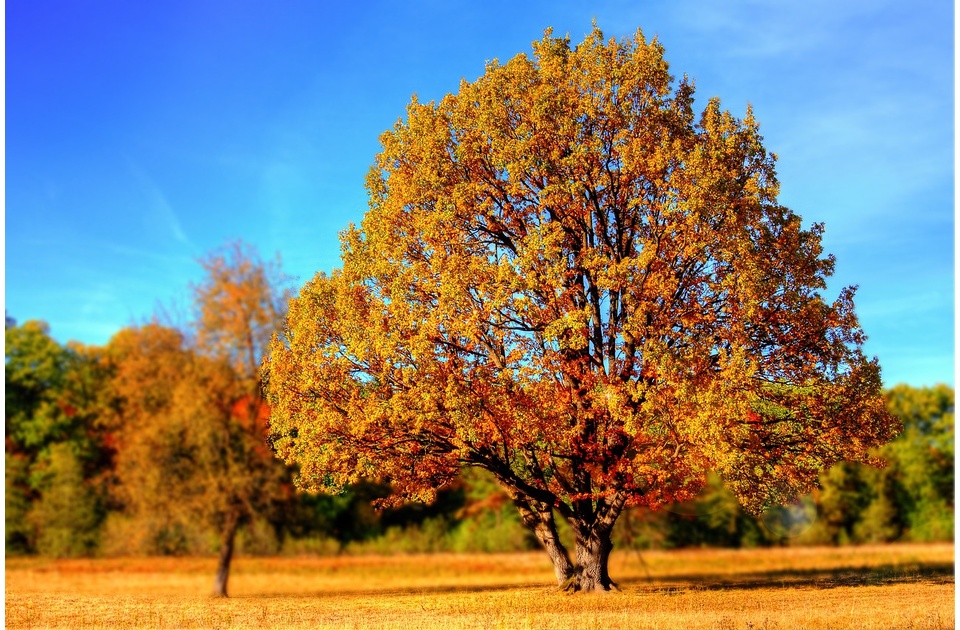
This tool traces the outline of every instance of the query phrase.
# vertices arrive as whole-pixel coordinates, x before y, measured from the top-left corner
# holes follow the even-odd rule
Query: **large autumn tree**
[[[865,358],[850,287],[831,301],[823,295],[835,261],[821,250],[822,225],[805,227],[799,216],[778,203],[774,156],[765,149],[751,110],[740,120],[711,99],[696,117],[691,82],[670,76],[661,45],[642,36],[608,41],[596,28],[579,46],[547,33],[528,55],[489,64],[483,76],[436,103],[411,102],[406,117],[381,137],[382,147],[367,181],[371,205],[361,225],[342,234],[342,269],[314,277],[291,303],[285,333],[274,340],[266,367],[272,408],[271,431],[278,456],[299,464],[302,487],[333,492],[366,476],[388,479],[400,499],[429,499],[465,465],[487,469],[501,483],[553,562],[559,584],[578,591],[616,588],[607,571],[613,525],[626,505],[661,505],[694,497],[714,470],[747,508],[756,512],[812,488],[820,470],[839,460],[867,461],[869,449],[894,435],[897,422],[885,411],[878,363]],[[576,534],[572,557],[557,535],[557,514]]]

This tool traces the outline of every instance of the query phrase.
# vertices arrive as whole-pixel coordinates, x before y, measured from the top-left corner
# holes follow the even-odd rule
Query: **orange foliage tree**
[[[199,414],[219,409],[217,391],[230,391],[229,406],[204,426],[208,428],[204,441],[212,453],[210,482],[216,490],[213,496],[219,498],[212,516],[221,533],[221,546],[213,594],[225,597],[236,531],[246,520],[281,497],[287,470],[276,462],[266,440],[269,414],[260,378],[260,364],[268,349],[271,338],[282,324],[290,295],[286,287],[289,278],[282,273],[279,260],[264,263],[252,246],[237,242],[213,253],[200,261],[207,276],[194,289],[196,347],[201,356],[212,361],[219,369],[207,372],[207,384],[193,401]]]
[[[196,479],[197,444],[192,431],[197,425],[190,416],[179,412],[178,404],[189,387],[195,358],[182,331],[154,323],[122,329],[112,337],[103,352],[105,366],[109,374],[102,392],[105,422],[116,432],[118,446],[115,460],[113,498],[120,515],[108,523],[107,541],[122,541],[123,548],[108,552],[179,553],[190,551],[189,533],[204,505],[204,487]]]
[[[186,531],[185,523],[201,521],[214,528],[219,536],[220,552],[213,594],[225,597],[236,537],[240,527],[256,515],[265,513],[288,495],[289,471],[275,459],[265,439],[268,414],[259,378],[259,366],[272,334],[280,326],[289,296],[279,265],[263,263],[251,247],[238,243],[214,252],[201,260],[206,278],[194,288],[194,319],[184,332],[155,324],[124,330],[113,338],[107,348],[112,374],[108,392],[120,434],[117,474],[120,485],[118,493],[129,515],[136,520],[133,531],[158,539],[151,544],[160,551],[178,551],[178,532]]]
[[[861,353],[864,337],[854,312],[852,287],[831,302],[822,297],[835,260],[821,251],[822,225],[804,228],[800,217],[778,203],[774,156],[766,151],[751,111],[738,120],[713,100],[695,117],[691,82],[671,77],[660,45],[637,32],[633,38],[606,40],[597,28],[579,46],[547,33],[528,56],[488,64],[484,75],[434,104],[410,103],[406,118],[381,137],[382,149],[367,180],[371,206],[361,226],[342,234],[342,269],[314,277],[291,303],[285,332],[274,340],[267,365],[272,440],[280,457],[300,465],[299,485],[330,492],[370,475],[390,480],[398,499],[429,499],[465,465],[488,469],[504,487],[553,562],[558,584],[576,591],[615,589],[607,569],[613,525],[626,505],[657,506],[694,497],[715,470],[748,509],[757,511],[812,488],[820,470],[839,460],[867,461],[869,448],[890,439],[898,424],[884,409],[878,363]],[[556,514],[568,522],[576,536],[573,557],[557,536]]]

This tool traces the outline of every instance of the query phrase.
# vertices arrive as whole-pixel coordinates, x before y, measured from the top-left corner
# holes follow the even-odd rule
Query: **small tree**
[[[122,442],[118,470],[128,514],[151,525],[150,535],[170,541],[168,534],[183,529],[187,518],[214,528],[219,536],[219,558],[213,593],[225,597],[237,531],[254,516],[266,513],[288,496],[289,471],[274,458],[266,441],[267,410],[259,378],[259,366],[272,334],[280,326],[288,297],[278,264],[263,263],[252,248],[238,243],[216,251],[201,260],[206,276],[194,289],[194,320],[185,332],[153,324],[121,332],[111,341],[114,375],[112,384],[115,408],[119,410]]]
[[[191,398],[198,411],[215,412],[217,416],[204,425],[209,430],[204,440],[212,457],[207,459],[208,484],[215,489],[212,515],[221,533],[221,547],[214,587],[214,595],[225,596],[236,531],[253,515],[270,507],[277,499],[287,471],[274,460],[266,440],[268,413],[260,378],[260,367],[272,337],[282,324],[290,294],[285,286],[289,279],[282,273],[279,260],[264,263],[253,248],[240,241],[212,253],[200,261],[207,276],[194,290],[196,346],[200,354],[224,369],[206,372],[207,383],[198,398]],[[225,400],[222,393],[231,391],[231,397]]]
[[[607,569],[613,525],[626,505],[656,505],[693,498],[713,469],[748,509],[756,512],[810,489],[823,468],[841,459],[868,460],[867,450],[893,436],[897,422],[884,410],[878,363],[865,359],[850,287],[831,303],[821,295],[835,262],[821,250],[822,225],[804,229],[800,217],[778,203],[774,159],[764,148],[751,111],[740,121],[711,100],[696,119],[691,82],[670,77],[661,46],[642,37],[606,41],[596,28],[579,46],[547,33],[528,56],[489,64],[483,76],[434,104],[410,103],[406,118],[381,137],[383,148],[367,180],[371,206],[361,227],[342,234],[343,268],[308,282],[291,304],[285,332],[274,340],[268,364],[271,431],[278,456],[300,465],[301,487],[334,492],[364,477],[384,477],[396,491],[395,500],[430,498],[466,465],[488,469],[498,480],[553,561],[558,584],[585,591],[615,588]],[[572,558],[557,535],[556,514],[571,524],[577,548]]]
[[[40,497],[27,516],[27,520],[34,524],[38,532],[37,551],[43,555],[53,557],[71,557],[87,555],[95,551],[99,543],[99,528],[102,517],[97,495],[84,479],[82,465],[75,451],[76,444],[72,442],[62,442],[51,445],[48,456],[34,472],[39,479]]]

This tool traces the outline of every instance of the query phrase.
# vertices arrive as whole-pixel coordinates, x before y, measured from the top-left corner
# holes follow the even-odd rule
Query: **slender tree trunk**
[[[231,561],[233,555],[235,539],[239,524],[239,519],[234,515],[229,515],[222,533],[220,551],[212,596],[219,597],[227,597],[227,586]]]
[[[561,542],[557,531],[552,509],[544,505],[540,505],[521,497],[515,497],[514,502],[518,509],[525,526],[532,531],[550,558],[555,570],[558,586],[563,586],[574,574],[575,568],[570,559],[568,551]]]

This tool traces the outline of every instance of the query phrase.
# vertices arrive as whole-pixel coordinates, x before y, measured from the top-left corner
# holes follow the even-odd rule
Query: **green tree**
[[[7,555],[14,554],[27,553],[34,548],[34,535],[27,518],[31,505],[31,497],[29,481],[29,462],[25,456],[12,453],[8,451],[5,455],[5,547]]]
[[[843,544],[857,541],[866,533],[861,526],[860,521],[871,500],[870,494],[875,490],[872,486],[868,470],[876,470],[857,464],[841,462],[821,474],[819,490],[815,493],[814,500],[817,505],[817,519],[807,536],[811,541],[824,543]],[[872,533],[868,538],[875,538]]]
[[[871,543],[894,541],[901,537],[904,530],[904,517],[897,503],[896,481],[890,470],[861,469],[864,473],[866,490],[862,494],[866,499],[866,506],[852,515],[856,518],[853,527],[851,541]],[[861,499],[847,508],[851,513],[865,504]],[[841,537],[835,542],[844,543],[848,539]]]
[[[42,555],[56,557],[72,557],[89,555],[97,550],[99,543],[100,525],[103,519],[100,498],[87,482],[80,459],[72,442],[62,442],[51,445],[48,456],[34,472],[40,495],[27,516],[28,521],[34,523],[39,533],[36,545],[37,551]]]
[[[752,547],[769,542],[769,536],[758,518],[745,512],[736,497],[716,474],[710,474],[706,485],[698,497],[688,503],[666,506],[664,521],[661,525],[664,538],[661,546],[672,548],[695,546],[742,547]]]
[[[755,512],[811,489],[820,471],[841,460],[869,461],[868,450],[895,435],[897,422],[884,409],[878,363],[865,358],[850,287],[829,302],[822,294],[835,262],[821,250],[822,225],[805,229],[799,216],[779,204],[774,159],[766,150],[751,111],[739,120],[711,99],[698,118],[693,111],[693,85],[670,76],[661,45],[642,36],[607,41],[597,28],[579,46],[548,34],[534,45],[534,55],[489,64],[483,76],[434,104],[410,103],[406,118],[381,137],[382,149],[368,178],[370,208],[360,229],[351,226],[342,236],[343,268],[308,282],[291,305],[285,333],[274,341],[268,366],[273,442],[281,458],[300,465],[299,483],[304,488],[334,492],[366,476],[389,479],[397,500],[429,500],[469,465],[492,472],[552,560],[559,585],[582,591],[615,589],[607,570],[614,524],[627,505],[657,506],[694,497],[715,469],[740,502]],[[559,537],[556,514],[574,531],[574,556]]]
[[[94,533],[104,516],[105,485],[113,455],[109,434],[98,421],[98,392],[104,378],[96,350],[72,343],[64,347],[50,337],[47,323],[30,320],[19,327],[8,318],[6,329],[5,385],[6,475],[6,542],[9,551],[38,551],[59,555],[75,555],[94,551],[96,537]],[[75,533],[78,540],[66,545],[67,531]]]
[[[464,504],[457,514],[457,524],[452,532],[454,549],[458,551],[475,552],[511,552],[528,550],[536,545],[537,541],[523,524],[509,496],[490,473],[481,469],[471,467],[462,470],[460,483],[464,486]]]
[[[903,524],[913,541],[953,539],[954,522],[954,390],[946,385],[924,388],[915,388],[899,384],[888,392],[888,408],[903,420],[904,430],[901,437],[880,449],[880,456],[888,461],[890,470],[883,472],[894,477],[896,500],[902,511]],[[877,501],[889,495],[879,493]]]
[[[889,542],[903,538],[920,541],[952,539],[954,524],[954,466],[953,389],[943,385],[927,388],[917,388],[901,384],[885,392],[888,410],[903,421],[904,430],[896,439],[877,449],[875,453],[884,466],[877,468],[843,461],[820,475],[820,489],[813,496],[819,516],[809,532],[801,538],[801,542],[840,544],[851,542]]]
[[[67,438],[75,432],[75,417],[64,398],[67,372],[71,361],[70,353],[50,337],[48,324],[40,321],[29,321],[21,326],[7,326],[5,333],[6,350],[5,359],[5,417],[8,448],[36,455],[50,444]]]

